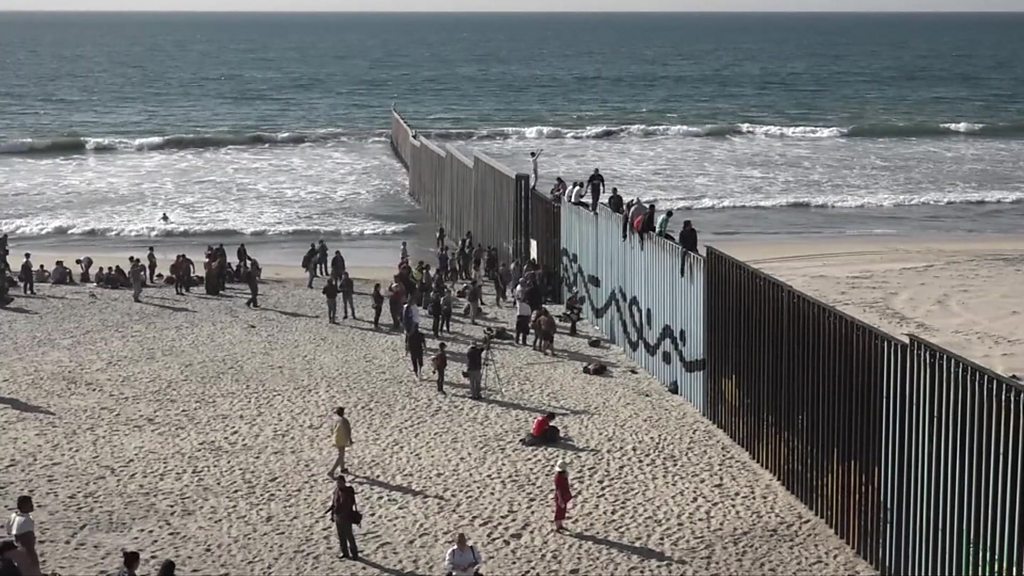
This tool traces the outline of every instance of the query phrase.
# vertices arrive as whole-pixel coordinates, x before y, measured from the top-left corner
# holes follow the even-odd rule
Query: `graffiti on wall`
[[[584,298],[584,306],[595,319],[602,319],[610,313],[614,314],[613,318],[619,323],[626,346],[635,354],[642,348],[645,354],[651,357],[659,357],[664,364],[671,365],[676,358],[686,373],[703,372],[707,363],[704,358],[694,359],[687,358],[683,350],[686,346],[686,329],[677,329],[667,324],[663,325],[653,340],[649,338],[645,326],[651,326],[651,309],[643,307],[635,295],[629,296],[621,286],[611,288],[605,302],[598,302],[593,296],[593,291],[602,287],[601,277],[586,272],[579,263],[579,256],[562,247],[561,254],[562,282],[576,288]],[[667,341],[669,347],[663,350]]]

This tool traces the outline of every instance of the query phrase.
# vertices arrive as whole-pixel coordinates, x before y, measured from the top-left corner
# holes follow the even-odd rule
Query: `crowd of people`
[[[487,316],[484,310],[492,304],[485,297],[484,286],[493,287],[495,308],[508,305],[515,309],[514,340],[517,345],[527,345],[532,331],[534,350],[553,355],[557,322],[547,307],[544,272],[535,260],[503,262],[495,248],[475,242],[470,231],[451,249],[443,227],[437,233],[436,268],[421,260],[412,265],[407,244],[402,242],[396,272],[386,290],[376,283],[370,296],[374,326],[380,329],[380,317],[386,300],[389,308],[391,329],[404,335],[406,352],[417,382],[423,377],[427,339],[420,326],[422,309],[431,319],[430,333],[437,341],[436,352],[430,360],[439,394],[444,394],[449,361],[445,337],[451,334],[452,317],[459,301],[465,301],[460,313],[475,325]],[[243,244],[237,248],[235,264],[229,262],[223,244],[206,247],[203,276],[196,275],[196,264],[185,254],[176,255],[166,276],[159,274],[157,256],[151,247],[144,260],[130,256],[127,271],[119,266],[102,268],[93,273],[93,259],[87,256],[75,261],[80,270],[78,281],[112,289],[132,287],[134,300],[139,300],[142,287],[157,283],[174,284],[176,294],[184,295],[201,284],[208,294],[219,294],[229,282],[249,282],[253,293],[247,305],[257,307],[259,265]],[[354,527],[362,522],[354,489],[344,476],[349,473],[345,451],[353,445],[352,428],[343,408],[338,408],[332,434],[337,456],[328,474],[336,483],[328,512],[336,528],[341,558],[359,559]],[[337,323],[337,297],[343,300],[343,319],[356,318],[354,283],[338,250],[330,260],[325,241],[311,244],[301,263],[309,278],[306,286],[312,288],[314,279],[326,276],[322,291],[327,301],[327,322]],[[7,529],[13,540],[2,543],[2,576],[27,576],[40,573],[30,498],[22,497]],[[514,339],[503,327],[491,325],[467,347],[464,377],[468,380],[470,399],[483,398],[483,376],[492,339]],[[444,557],[445,573],[462,576],[478,575],[484,557],[460,532]],[[554,479],[556,529],[562,530],[566,507],[571,499],[565,463],[560,462]],[[75,284],[71,272],[59,261],[46,277],[32,267],[31,254],[26,254],[23,269],[32,271],[30,282],[20,278],[27,293],[34,292],[34,281],[55,283],[55,277]],[[554,444],[562,440],[557,427],[551,424],[556,415],[549,413],[535,423],[527,446]],[[560,317],[569,324],[572,334],[582,311],[574,294]],[[138,552],[125,552],[119,575],[134,576],[141,562]],[[173,575],[174,562],[166,561],[159,574]],[[3,237],[3,250],[7,248],[7,237]]]
[[[698,236],[691,220],[684,220],[678,236],[674,236],[670,231],[671,220],[674,215],[673,210],[667,210],[658,217],[655,203],[644,204],[639,197],[626,201],[616,187],[612,187],[611,193],[604,202],[608,209],[622,217],[622,240],[626,241],[631,234],[637,237],[642,249],[646,234],[653,234],[666,240],[680,245],[683,250],[681,273],[685,275],[685,265],[686,253],[698,253]],[[596,167],[593,172],[586,181],[574,181],[571,187],[560,177],[556,178],[555,184],[549,192],[554,201],[569,203],[596,212],[606,190],[604,177]],[[534,163],[534,174],[536,179],[536,157],[531,153]]]

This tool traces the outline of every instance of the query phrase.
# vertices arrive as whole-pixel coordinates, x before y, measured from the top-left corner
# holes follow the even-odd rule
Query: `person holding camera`
[[[468,377],[470,386],[470,399],[482,399],[482,394],[481,390],[482,384],[482,359],[484,348],[474,342],[467,350],[467,369],[466,376]]]

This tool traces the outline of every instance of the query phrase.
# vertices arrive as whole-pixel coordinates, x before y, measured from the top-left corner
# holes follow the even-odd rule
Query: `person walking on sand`
[[[259,288],[259,272],[254,268],[244,267],[243,278],[250,290],[250,297],[246,303],[247,307],[259,308],[258,302]]]
[[[236,255],[238,262],[238,266],[244,265],[248,262],[249,258],[246,247],[244,243],[240,243],[239,247],[236,250]]]
[[[34,520],[31,515],[34,510],[34,504],[31,496],[23,495],[17,498],[17,511],[12,514],[6,525],[6,530],[9,536],[13,537],[14,541],[21,550],[29,565],[25,566],[19,566],[24,574],[40,574],[40,563],[36,543],[37,541]]]
[[[23,294],[28,294],[35,295],[34,286],[34,274],[33,265],[31,261],[31,254],[26,252],[24,255],[24,260],[20,269],[20,279],[22,282]]]
[[[313,289],[313,281],[316,276],[316,265],[317,249],[315,243],[311,243],[310,248],[305,254],[300,265],[306,272],[308,276],[308,280],[307,289]]]
[[[477,280],[473,279],[467,293],[467,299],[469,302],[471,324],[476,325],[477,323],[477,319],[480,315],[480,306],[482,295],[480,287]]]
[[[333,278],[328,280],[322,291],[326,298],[328,314],[328,319],[330,324],[336,324],[337,298],[339,291]]]
[[[444,568],[446,576],[477,576],[483,561],[483,557],[479,551],[475,546],[468,544],[466,536],[462,533],[458,533],[455,538],[455,544],[446,552],[444,564]]]
[[[421,373],[423,365],[425,338],[417,324],[409,334],[407,343],[412,365],[412,369],[417,381],[421,380]]]
[[[383,294],[381,292],[381,287],[380,283],[375,283],[371,296],[374,315],[373,325],[375,329],[379,329],[379,322],[382,311],[384,298]]]
[[[339,288],[342,297],[343,311],[343,319],[348,319],[350,310],[353,319],[357,319],[354,307],[354,283],[347,272],[342,272]]]
[[[328,474],[329,477],[334,478],[336,469],[340,474],[349,473],[345,463],[345,449],[353,444],[350,421],[345,417],[345,411],[344,407],[337,407],[335,410],[335,419],[332,428],[334,442],[338,455]]]
[[[555,493],[555,510],[554,521],[556,531],[561,532],[566,530],[563,523],[567,515],[568,504],[573,498],[569,482],[568,471],[568,467],[564,461],[559,461],[556,466],[556,471],[554,479]]]
[[[135,259],[132,263],[129,271],[129,275],[133,292],[133,302],[141,302],[140,298],[146,273],[145,267],[139,259]]]
[[[331,520],[335,523],[340,547],[340,557],[352,559],[358,561],[359,557],[353,529],[362,515],[358,511],[354,489],[346,483],[345,478],[339,475],[336,480],[336,486],[332,498],[332,503],[328,511],[331,515]]]
[[[446,394],[444,387],[444,380],[448,359],[447,360],[446,344],[442,342],[438,345],[439,351],[432,359],[432,367],[437,376],[437,391],[442,394]]]
[[[154,251],[154,247],[150,246],[147,253],[148,275],[149,283],[155,284],[155,275],[157,268],[157,259]]]

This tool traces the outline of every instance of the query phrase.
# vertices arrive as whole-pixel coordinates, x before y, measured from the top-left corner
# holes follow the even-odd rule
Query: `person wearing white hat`
[[[565,530],[563,523],[566,517],[568,504],[573,498],[570,487],[568,475],[568,468],[565,462],[560,460],[556,466],[556,472],[554,480],[555,488],[555,514],[554,519],[556,530],[560,532]]]

